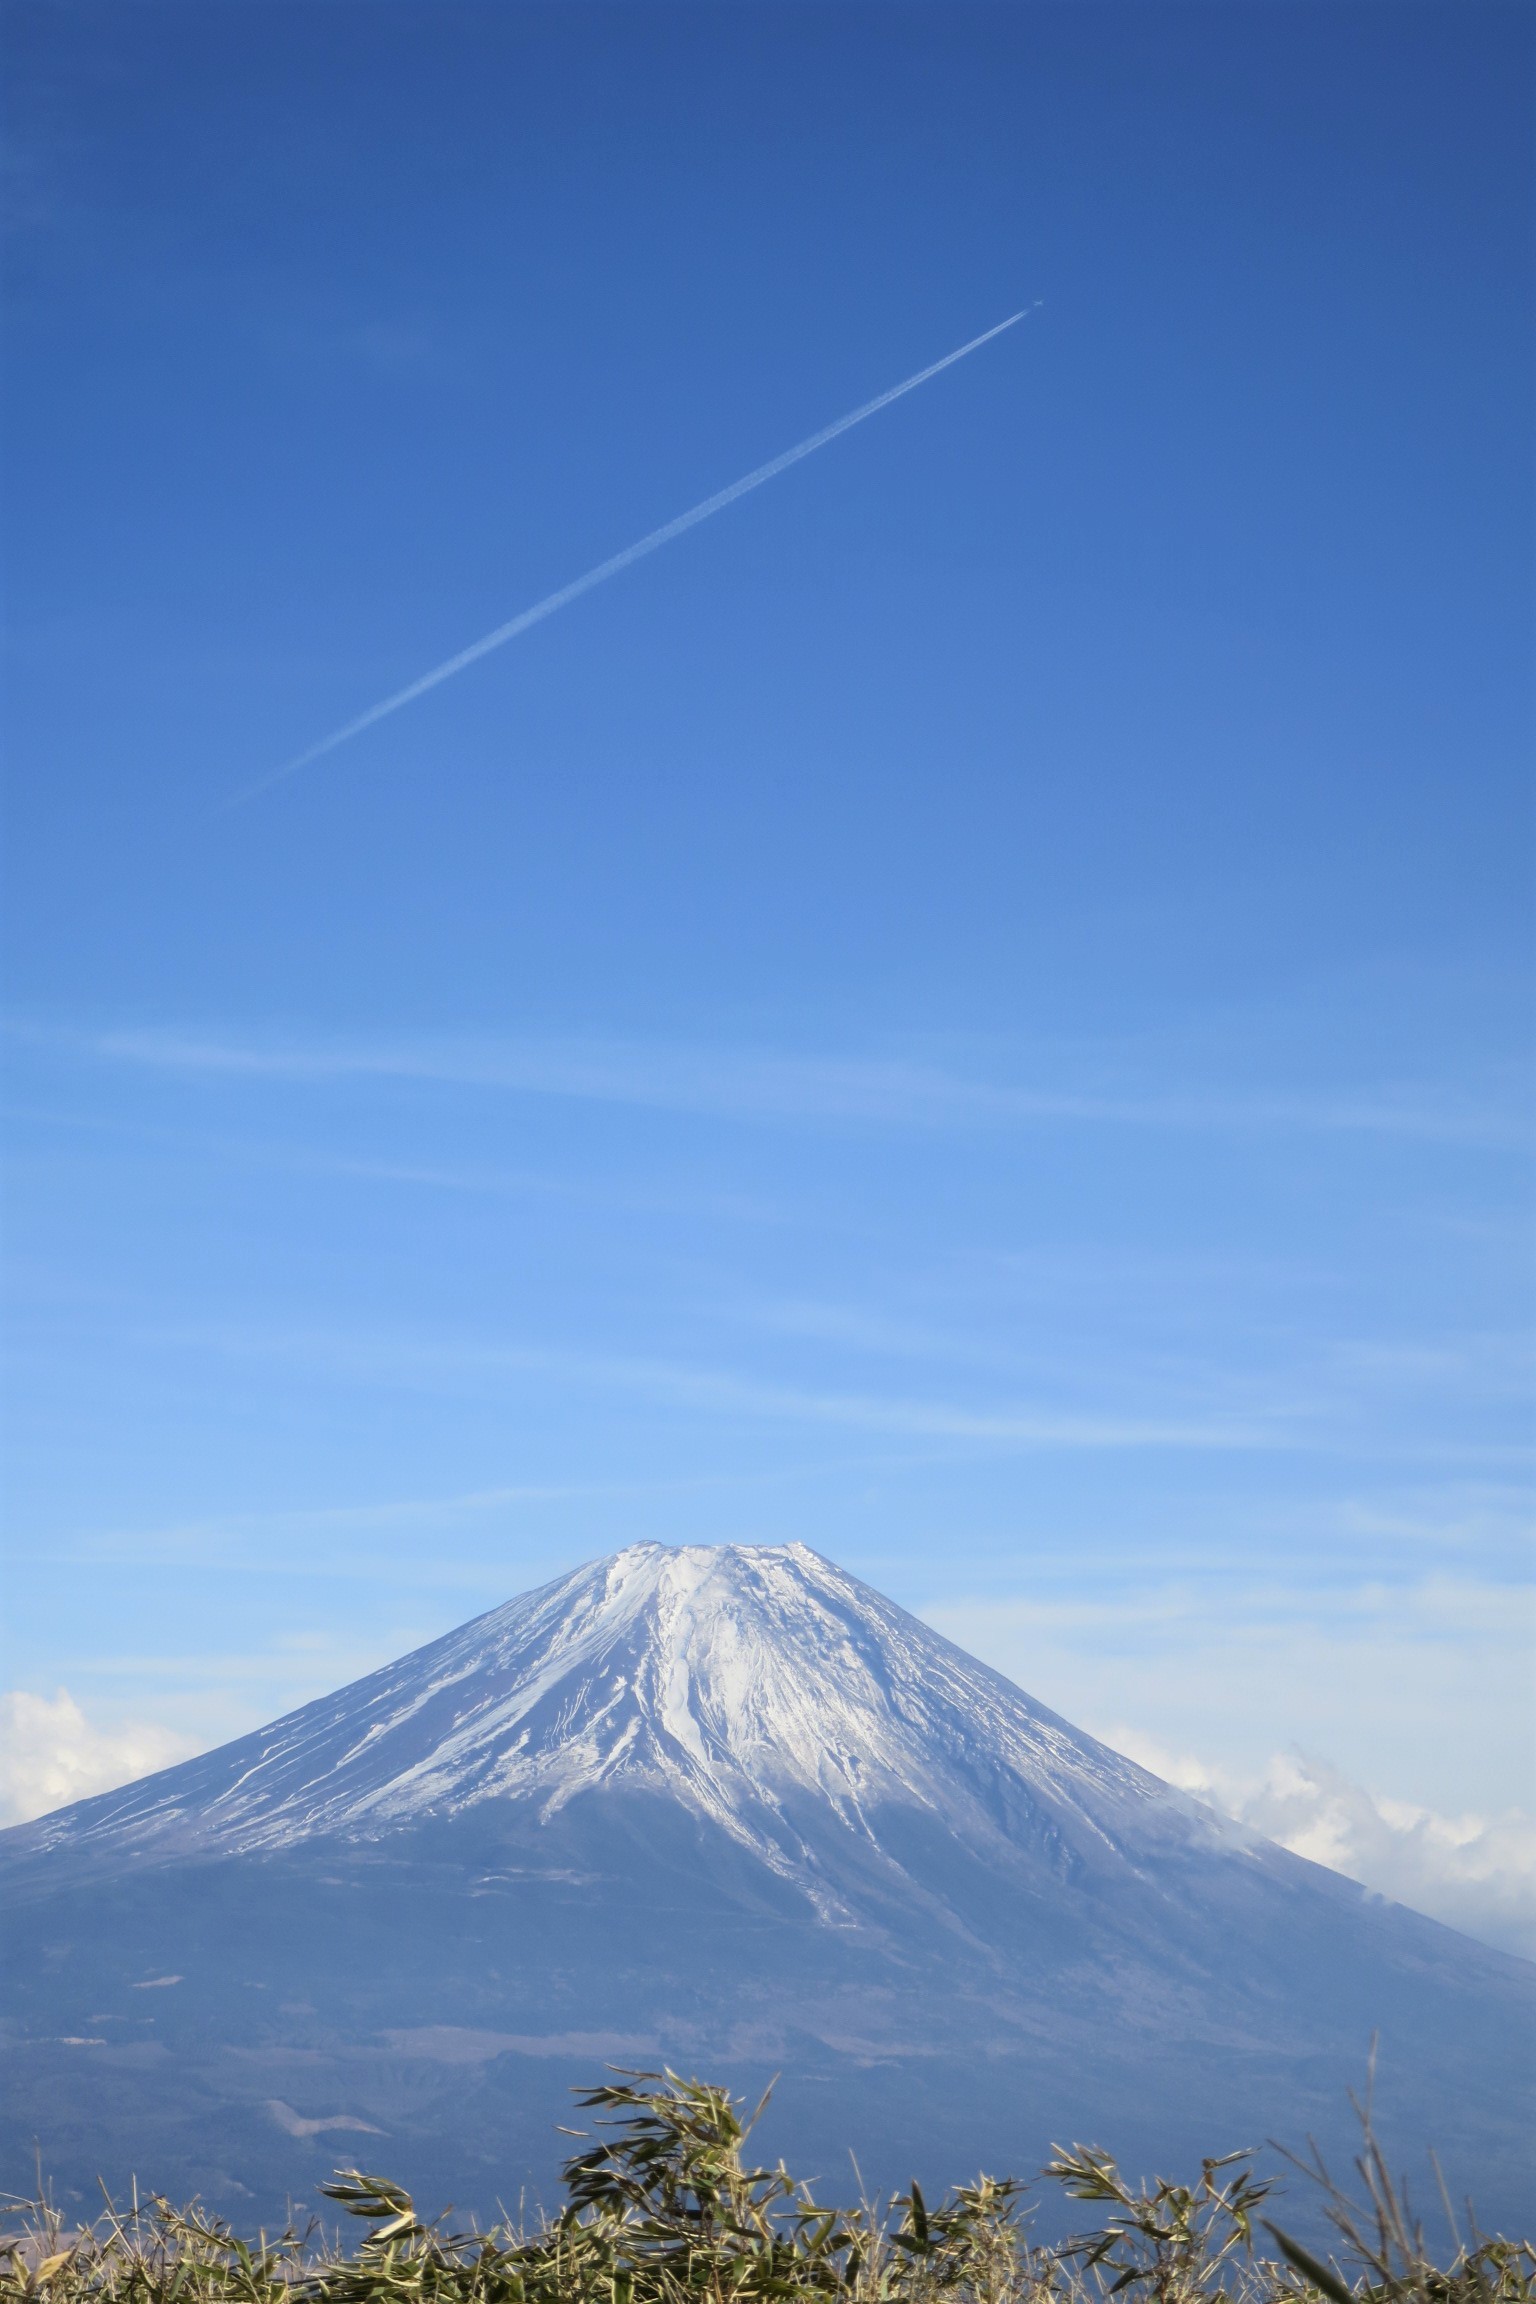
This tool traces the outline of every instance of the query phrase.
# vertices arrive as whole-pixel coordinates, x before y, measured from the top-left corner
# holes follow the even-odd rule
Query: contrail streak
[[[769,481],[1014,326],[1039,306],[1037,300],[819,431],[648,534],[507,621],[342,726],[237,794],[228,806],[238,806],[292,776],[535,626],[567,605]]]

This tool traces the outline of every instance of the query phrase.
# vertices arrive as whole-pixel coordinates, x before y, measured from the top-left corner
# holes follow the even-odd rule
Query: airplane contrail
[[[1040,306],[1037,300],[651,532],[505,622],[236,794],[226,806],[237,807],[294,775],[494,651],[501,648],[576,599],[740,499],[1011,328]]]

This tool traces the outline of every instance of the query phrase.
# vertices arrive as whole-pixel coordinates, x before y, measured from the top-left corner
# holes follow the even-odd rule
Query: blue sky
[[[1530,16],[1514,7],[370,5],[12,8],[11,86],[6,909],[8,1684],[114,1733],[209,1741],[628,1539],[809,1541],[921,1610],[1090,1725],[1249,1774],[1295,1744],[1383,1799],[1487,1814],[1536,1802],[1531,1672]],[[246,806],[231,798],[442,657],[766,459],[1036,298],[1029,321],[492,658]]]

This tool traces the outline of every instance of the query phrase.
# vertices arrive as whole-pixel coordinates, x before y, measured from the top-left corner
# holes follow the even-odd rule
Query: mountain
[[[335,2160],[364,2158],[437,2199],[486,2211],[551,2173],[566,2089],[610,2062],[676,2064],[747,2088],[783,2072],[765,2142],[838,2181],[850,2145],[870,2182],[1031,2166],[1070,2134],[1160,2168],[1273,2135],[1351,2149],[1348,2098],[1380,2033],[1379,2118],[1388,2144],[1411,2159],[1431,2144],[1488,2221],[1536,2223],[1536,1969],[1380,1899],[1228,1822],[1081,1732],[805,1546],[668,1549],[639,1544],[485,1615],[370,1677],[206,1756],[0,1835],[6,1938],[0,2185],[27,2188],[36,2144],[63,2197],[138,2177],[249,2220],[305,2198]]]

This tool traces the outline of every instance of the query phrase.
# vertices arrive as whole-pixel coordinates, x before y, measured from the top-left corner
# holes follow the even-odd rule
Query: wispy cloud
[[[1250,1450],[1291,1445],[1282,1422],[1084,1411],[1042,1402],[1017,1401],[982,1407],[924,1398],[787,1385],[732,1371],[633,1355],[366,1332],[203,1326],[146,1333],[144,1342],[284,1360],[339,1379],[426,1389],[545,1376],[567,1383],[630,1392],[650,1400],[718,1414],[845,1427],[901,1437],[1028,1449],[1113,1450]]]
[[[457,1196],[513,1200],[541,1199],[757,1225],[782,1225],[789,1220],[785,1207],[761,1193],[734,1192],[707,1185],[649,1186],[630,1177],[592,1176],[519,1167],[344,1154],[273,1138],[200,1131],[10,1099],[0,1109],[0,1124],[12,1131],[12,1159],[19,1157],[19,1129],[26,1128],[97,1137],[291,1175],[405,1187]]]
[[[234,1512],[142,1526],[106,1526],[65,1533],[55,1529],[31,1543],[19,1534],[11,1539],[14,1556],[100,1567],[231,1568],[283,1578],[366,1572],[371,1582],[437,1590],[485,1590],[488,1581],[499,1591],[506,1572],[500,1553],[490,1567],[473,1547],[478,1525],[497,1525],[570,1505],[615,1507],[659,1503],[740,1486],[742,1476],[697,1474],[679,1478],[510,1482],[471,1490],[377,1498],[363,1502]],[[418,1535],[427,1529],[436,1540],[424,1550],[418,1543],[385,1550],[390,1535]],[[454,1542],[469,1544],[462,1557],[452,1555]]]
[[[1213,1546],[1206,1559],[1170,1576],[1161,1559],[1099,1546],[1090,1538],[1035,1547],[1023,1595],[1016,1570],[994,1591],[961,1599],[938,1595],[919,1610],[929,1622],[1071,1719],[1115,1743],[1134,1733],[1166,1753],[1194,1754],[1235,1781],[1258,1784],[1278,1747],[1321,1751],[1357,1781],[1372,1781],[1443,1815],[1533,1807],[1532,1730],[1536,1725],[1530,1666],[1536,1595],[1521,1568],[1486,1575],[1404,1572],[1374,1574],[1361,1563],[1330,1563],[1325,1543],[1277,1547],[1272,1572],[1258,1575],[1251,1547],[1224,1559]]]
[[[1112,1591],[1086,1590],[1073,1565],[1069,1592],[1041,1597],[1000,1596],[947,1603],[923,1610],[927,1620],[988,1652],[1017,1633],[1052,1641],[1075,1637],[1091,1646],[1117,1645],[1123,1653],[1177,1648],[1180,1636],[1209,1632],[1233,1653],[1277,1640],[1289,1647],[1291,1632],[1327,1630],[1335,1640],[1369,1639],[1381,1648],[1426,1647],[1483,1639],[1525,1648],[1536,1625],[1536,1590],[1530,1583],[1441,1574],[1393,1579],[1352,1577],[1348,1582],[1253,1576],[1251,1560],[1243,1560],[1227,1593],[1215,1600],[1209,1580],[1136,1577]]]
[[[1482,1100],[1441,1084],[1386,1083],[1352,1092],[1163,1088],[1102,1084],[1106,1074],[1126,1071],[1113,1051],[1095,1062],[1096,1085],[1040,1076],[1040,1059],[1030,1059],[1038,1077],[1020,1080],[1016,1058],[988,1077],[902,1055],[825,1054],[613,1038],[459,1034],[343,1040],[292,1036],[246,1036],[167,1026],[68,1031],[10,1020],[8,1034],[58,1053],[169,1074],[321,1085],[378,1079],[631,1106],[750,1122],[831,1123],[928,1128],[1081,1125],[1180,1130],[1373,1134],[1472,1144],[1523,1143],[1530,1133],[1526,1114],[1501,1097]]]
[[[1375,1543],[1388,1540],[1399,1558],[1405,1546],[1450,1556],[1473,1549],[1527,1560],[1532,1556],[1533,1494],[1531,1483],[1482,1479],[1439,1483],[1430,1489],[1401,1491],[1389,1488],[1374,1495],[1345,1497],[1337,1507],[1337,1525],[1341,1536]]]

